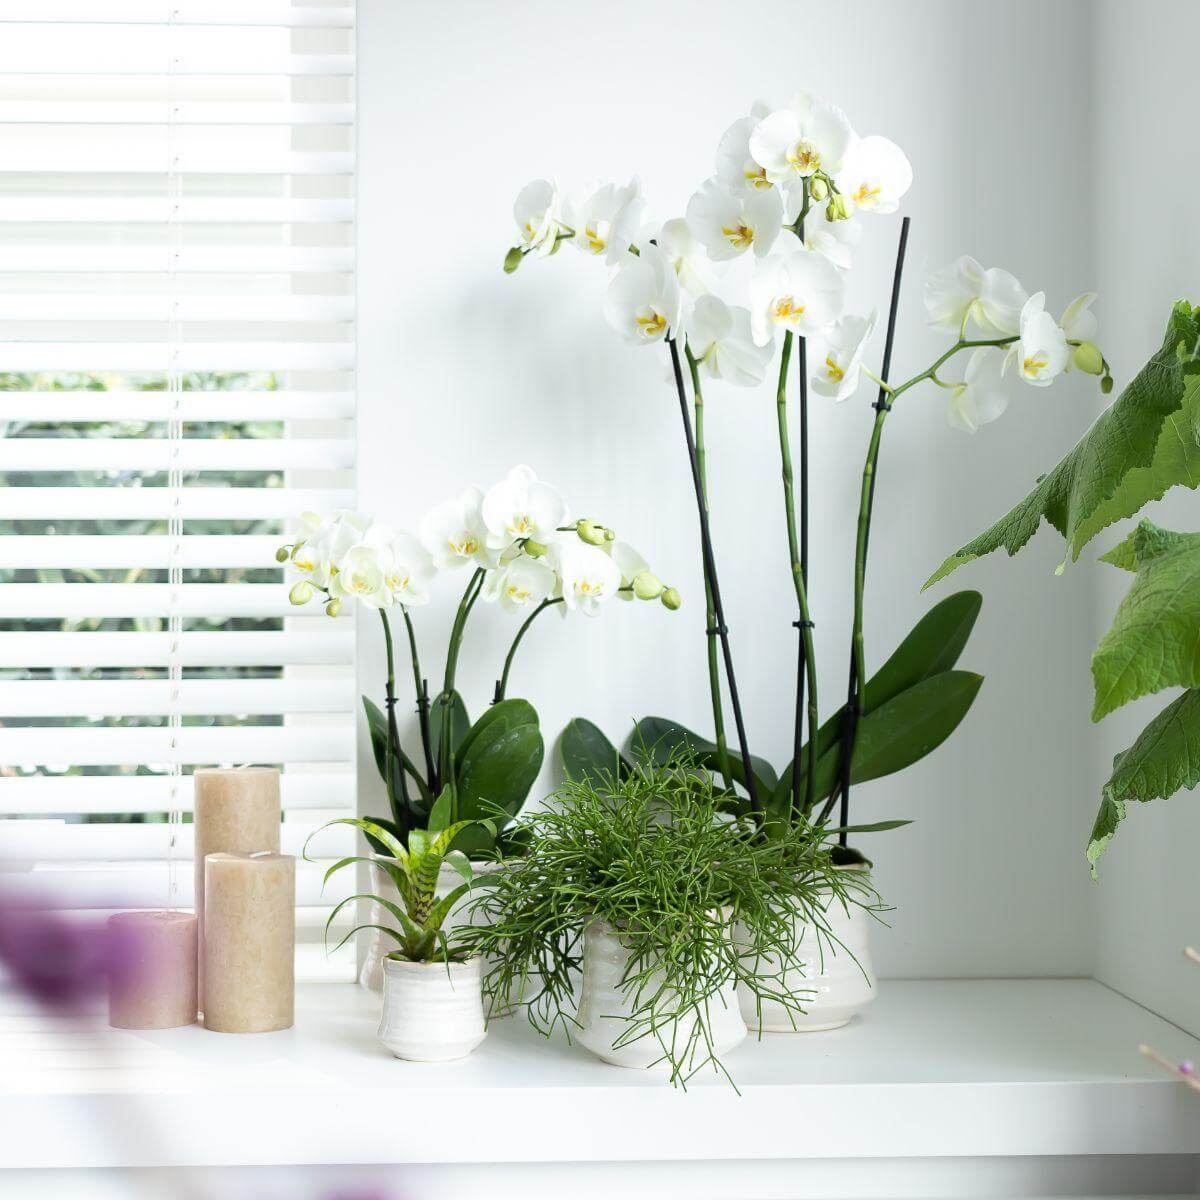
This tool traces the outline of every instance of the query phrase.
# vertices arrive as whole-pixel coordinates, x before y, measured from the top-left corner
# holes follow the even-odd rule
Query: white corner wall
[[[799,86],[836,98],[862,131],[887,133],[907,149],[917,175],[905,209],[914,218],[895,370],[921,370],[941,346],[924,324],[920,290],[926,273],[964,252],[1009,268],[1059,308],[1077,291],[1102,284],[1089,246],[1089,5],[1025,0],[981,7],[944,0],[834,4],[610,1],[599,7],[534,0],[360,0],[360,491],[362,507],[409,527],[430,504],[473,482],[485,487],[519,461],[562,486],[577,512],[598,516],[640,547],[687,601],[675,616],[651,605],[615,605],[598,620],[548,618],[529,635],[512,686],[537,704],[549,739],[577,712],[622,737],[636,715],[663,714],[708,728],[701,571],[679,420],[662,352],[625,349],[602,323],[603,269],[571,251],[502,275],[515,192],[529,178],[554,173],[563,183],[640,173],[656,216],[677,215],[710,167],[718,135],[759,96],[781,103]],[[876,940],[881,971],[891,976],[1090,975],[1095,921],[1105,892],[1090,885],[1081,854],[1094,807],[1096,736],[1088,729],[1091,571],[1052,576],[1058,546],[1043,537],[1015,563],[984,561],[923,598],[918,585],[943,556],[1004,511],[1075,439],[1095,409],[1095,387],[1076,377],[1048,394],[1025,389],[1003,421],[971,439],[948,428],[935,390],[913,393],[887,426],[869,579],[868,659],[876,666],[928,606],[955,586],[983,590],[984,612],[963,664],[988,676],[967,723],[941,751],[905,774],[856,791],[855,818],[915,817],[915,826],[873,840],[879,888],[896,910]],[[750,393],[713,384],[708,399],[715,540],[753,749],[779,763],[789,754],[795,648],[771,385]],[[854,503],[871,412],[866,392],[847,406],[813,405],[813,584],[823,712],[831,712],[845,686]],[[481,605],[459,675],[475,714],[485,706],[514,621]],[[871,219],[851,291],[855,308],[885,307],[899,219]],[[420,615],[427,670],[435,679],[458,583]],[[382,688],[377,630],[363,623],[362,687]]]

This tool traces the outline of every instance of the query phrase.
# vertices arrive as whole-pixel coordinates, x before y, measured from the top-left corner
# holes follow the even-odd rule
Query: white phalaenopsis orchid
[[[770,114],[755,127],[749,139],[749,150],[754,161],[764,169],[766,179],[794,192],[802,190],[802,181],[819,171],[836,178],[854,136],[848,119],[839,107],[800,91],[793,99],[789,107]]]
[[[564,205],[564,221],[572,232],[571,242],[585,254],[603,256],[610,265],[618,264],[628,252],[640,224],[644,202],[637,177],[623,188],[609,182],[586,194],[568,199]]]
[[[1064,311],[1060,324],[1068,339],[1073,342],[1089,342],[1094,340],[1098,329],[1097,319],[1091,308],[1097,297],[1092,291],[1080,295],[1070,302]]]
[[[979,427],[995,420],[1005,412],[1009,401],[1003,382],[1005,355],[1001,349],[976,348],[968,361],[963,381],[953,388],[948,401],[947,418],[950,425],[965,432],[975,433]]]
[[[753,105],[749,115],[734,122],[723,134],[718,145],[716,160],[716,174],[731,190],[750,189],[764,190],[773,188],[774,184],[767,178],[764,168],[753,159],[750,150],[750,137],[756,127],[769,113],[769,107],[760,100]]]
[[[759,346],[753,338],[749,310],[740,306],[730,307],[717,297],[709,295],[698,299],[692,309],[688,322],[688,345],[702,372],[715,379],[722,379],[739,386],[752,387],[762,382],[773,353],[771,345]]]
[[[687,222],[696,236],[704,245],[710,258],[717,262],[732,259],[751,249],[760,258],[769,252],[780,232],[783,219],[783,203],[778,189],[755,190],[742,188],[734,191],[716,177],[705,181],[690,200],[687,209]]]
[[[506,611],[515,613],[533,607],[552,596],[559,582],[554,570],[543,561],[521,554],[488,575],[481,595],[485,601],[498,601]]]
[[[328,588],[336,565],[349,549],[360,541],[370,525],[369,519],[351,510],[336,510],[324,516],[309,512],[302,515],[302,534],[291,550],[290,562],[292,567],[308,577],[314,585],[320,588]]]
[[[852,202],[855,211],[890,213],[896,211],[900,200],[912,186],[913,174],[909,159],[898,146],[885,137],[873,135],[853,141],[847,152],[841,168],[836,174],[836,183],[842,194]]]
[[[1066,334],[1050,314],[1045,311],[1045,294],[1039,291],[1028,299],[1022,309],[1019,321],[1020,337],[1009,353],[1008,360],[1014,363],[1021,378],[1035,386],[1047,386],[1067,368],[1070,355]]]
[[[590,616],[596,615],[601,605],[616,594],[621,585],[621,571],[616,562],[604,550],[588,545],[576,538],[563,540],[553,545],[548,555],[551,565],[559,576],[565,608],[570,611],[578,611]]]
[[[639,256],[628,255],[609,286],[605,302],[605,316],[612,328],[633,344],[646,345],[662,341],[669,333],[677,339],[682,333],[681,291],[675,271],[658,246],[643,246]]]
[[[932,274],[925,284],[924,299],[930,324],[956,330],[963,328],[969,317],[986,333],[1002,336],[1018,334],[1022,309],[1028,297],[1018,280],[1008,272],[998,268],[983,269],[978,262],[969,256],[962,256],[952,264]]]
[[[862,237],[862,225],[851,220],[829,220],[825,206],[818,204],[811,207],[804,224],[804,244],[807,249],[821,253],[842,270],[852,269],[855,250]]]
[[[420,537],[439,569],[444,569],[470,565],[487,568],[496,566],[499,552],[488,545],[487,533],[481,510],[483,496],[478,488],[467,488],[456,497],[437,506],[424,516],[420,526]]]
[[[550,180],[538,179],[527,184],[517,196],[514,206],[514,217],[518,230],[518,246],[543,258],[554,251],[558,235],[562,229],[560,218],[561,200],[556,187]]]
[[[481,502],[481,516],[487,531],[487,544],[491,549],[504,550],[515,543],[526,539],[545,544],[555,539],[557,528],[566,522],[567,507],[562,495],[552,486],[538,479],[532,468],[522,465],[513,468],[505,479],[488,490]]]
[[[760,346],[772,341],[776,330],[789,331],[803,336],[820,335],[843,314],[845,288],[842,274],[824,255],[801,249],[780,257],[769,258],[758,264],[750,285],[753,337]]]
[[[868,341],[875,327],[878,314],[873,310],[866,318],[847,314],[834,324],[827,335],[824,358],[817,363],[812,378],[812,385],[815,392],[839,402],[846,400],[855,393],[861,381],[862,371],[861,361]]]
[[[712,292],[714,285],[710,263],[703,247],[684,218],[675,218],[665,221],[653,238],[667,261],[673,268],[683,290],[694,298]],[[643,244],[650,242],[651,238],[643,238]]]
[[[365,540],[353,546],[337,561],[328,586],[329,593],[336,600],[356,599],[373,608],[381,609],[389,607],[393,602],[393,596],[387,585],[382,550]]]
[[[605,544],[603,550],[612,558],[620,573],[618,597],[624,601],[632,601],[635,597],[633,591],[633,580],[639,576],[647,576],[651,574],[649,563],[642,555],[627,542],[616,540]]]
[[[421,606],[429,601],[428,587],[436,573],[431,555],[416,536],[404,531],[394,532],[385,526],[377,525],[370,530],[364,539],[367,543],[378,546],[384,577],[384,584],[396,602],[406,607]]]

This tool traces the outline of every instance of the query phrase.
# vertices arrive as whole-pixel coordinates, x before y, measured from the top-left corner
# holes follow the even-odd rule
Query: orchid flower
[[[557,245],[558,234],[563,230],[560,218],[561,199],[555,185],[547,180],[540,179],[529,182],[519,193],[514,204],[514,217],[518,230],[518,245],[524,250],[543,258],[553,252]]]
[[[807,249],[824,255],[836,266],[843,270],[852,269],[855,250],[862,236],[862,225],[851,220],[829,220],[825,205],[815,205],[810,208],[804,224],[804,244]]]
[[[480,509],[488,546],[495,550],[504,550],[516,543],[528,539],[545,544],[555,539],[557,528],[566,522],[567,507],[562,495],[552,486],[540,480],[529,466],[517,466],[512,469],[504,480],[492,487],[483,497]]]
[[[640,223],[643,206],[640,183],[636,177],[623,188],[611,183],[604,184],[585,196],[569,199],[564,207],[564,220],[572,232],[571,239],[576,248],[589,255],[602,256],[610,266],[620,263],[629,250]]]
[[[424,516],[420,526],[420,537],[438,569],[455,568],[470,564],[477,567],[491,568],[497,564],[499,555],[488,543],[488,531],[484,523],[481,508],[483,496],[478,488],[467,488],[456,497],[437,506]]]
[[[1019,341],[1009,350],[1008,361],[1015,362],[1018,373],[1026,382],[1041,387],[1048,386],[1068,366],[1070,353],[1065,332],[1045,309],[1045,293],[1037,292],[1027,300],[1021,311],[1019,323],[1020,332]]]
[[[562,597],[566,610],[578,611],[590,616],[596,615],[601,605],[616,594],[621,585],[621,570],[609,554],[578,539],[566,539],[554,544],[547,555],[551,565],[561,580]]]
[[[687,223],[715,262],[736,258],[751,248],[760,259],[769,252],[782,227],[783,207],[779,191],[773,187],[766,190],[730,189],[720,179],[712,178],[703,183],[690,200],[687,209]]]
[[[984,347],[975,349],[968,360],[963,381],[952,388],[948,403],[947,418],[950,425],[965,432],[974,433],[983,425],[994,421],[1004,413],[1009,401],[1002,382],[1006,356],[1001,350]]]
[[[493,602],[498,601],[505,611],[516,613],[539,604],[550,597],[556,589],[558,581],[554,570],[544,562],[524,554],[514,558],[487,576],[481,595],[485,601]]]
[[[900,200],[911,187],[913,176],[911,164],[902,150],[887,138],[872,135],[854,141],[847,151],[841,168],[836,175],[837,188],[853,203],[855,211],[887,213],[896,211]]]
[[[309,577],[314,586],[324,589],[329,587],[337,563],[351,547],[360,541],[370,525],[369,519],[351,510],[337,510],[323,517],[313,513],[305,513],[302,517],[302,536],[291,549],[290,564],[294,569]]]
[[[712,292],[714,284],[709,260],[701,244],[684,218],[673,218],[663,223],[653,239],[674,271],[683,290],[694,298]],[[642,245],[651,242],[651,237],[642,238]]]
[[[752,107],[749,115],[734,122],[723,134],[718,145],[716,160],[716,172],[721,181],[732,190],[744,189],[771,190],[775,185],[766,176],[765,169],[755,161],[750,151],[750,137],[756,127],[769,113],[769,107],[759,100]]]
[[[766,259],[758,265],[750,284],[751,314],[754,340],[761,346],[772,341],[776,328],[806,336],[822,333],[843,314],[845,284],[841,272],[825,256],[806,250],[797,250],[785,256]]]
[[[773,354],[773,346],[759,346],[753,338],[749,310],[741,306],[730,307],[717,297],[709,295],[698,299],[692,309],[688,322],[688,344],[703,373],[714,379],[723,379],[738,386],[752,387],[762,382]]]
[[[1088,292],[1078,296],[1067,305],[1060,322],[1061,327],[1069,340],[1075,342],[1088,342],[1094,340],[1098,327],[1097,318],[1090,308],[1096,299],[1096,293]]]
[[[683,334],[680,285],[674,269],[657,246],[645,245],[638,256],[627,256],[609,286],[605,302],[605,315],[610,326],[630,342],[637,345],[650,345],[661,341],[669,334],[677,338]]]
[[[964,328],[968,318],[972,318],[985,333],[1010,337],[1018,333],[1022,308],[1027,298],[1025,291],[1015,277],[1000,268],[983,269],[978,262],[969,256],[962,256],[952,264],[932,274],[925,284],[924,299],[930,324],[956,330]]]
[[[793,99],[789,107],[770,114],[755,127],[748,141],[751,158],[763,169],[767,180],[795,192],[801,189],[803,180],[819,172],[835,178],[855,136],[848,119],[839,107],[801,91]]]
[[[873,310],[866,318],[847,314],[832,326],[827,336],[824,359],[817,366],[812,378],[813,391],[839,402],[844,401],[854,394],[860,384],[862,373],[861,359],[877,321],[877,313]]]
[[[404,531],[394,532],[385,526],[374,526],[363,541],[380,546],[380,559],[384,574],[384,583],[395,601],[406,607],[421,606],[429,601],[428,587],[436,573],[432,557],[416,536]]]
[[[330,595],[336,600],[356,599],[372,608],[383,609],[389,607],[393,601],[393,596],[387,585],[382,554],[378,547],[364,541],[351,547],[337,562],[328,587]]]

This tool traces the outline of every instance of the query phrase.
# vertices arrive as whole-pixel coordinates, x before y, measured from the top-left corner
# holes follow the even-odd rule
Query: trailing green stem
[[[704,579],[708,670],[718,764],[726,790],[732,790],[732,777],[725,729],[719,670],[716,618],[711,585],[706,574]],[[704,427],[704,407],[698,362],[688,346],[684,346],[693,386],[696,455],[704,507],[708,511],[708,497]]]
[[[510,671],[517,650],[527,631],[537,617],[550,606],[564,602],[561,597],[543,600],[523,622],[517,632],[505,658],[501,677],[497,683],[493,702],[498,703],[505,698]]]

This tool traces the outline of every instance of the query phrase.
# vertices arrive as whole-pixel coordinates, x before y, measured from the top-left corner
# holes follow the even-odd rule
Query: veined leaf
[[[528,701],[521,699],[507,699],[493,705],[470,727],[456,751],[460,762],[466,757],[473,742],[485,732],[500,729],[511,729],[523,725],[530,725],[536,728],[539,724],[537,712]]]
[[[487,819],[492,823],[486,827],[477,824],[459,837],[456,847],[470,854],[490,848],[497,832],[508,824],[525,802],[541,768],[544,755],[543,739],[538,725],[522,724],[507,729],[502,722],[495,722],[472,740],[461,756],[458,769],[458,812],[461,819],[475,821]]]
[[[1178,484],[1194,487],[1200,478],[1200,453],[1195,444],[1200,418],[1200,361],[1195,354],[1200,335],[1200,317],[1188,302],[1179,301],[1171,312],[1162,346],[1074,448],[1040,481],[1031,493],[989,529],[948,557],[923,587],[929,587],[965,563],[1003,547],[1011,557],[1030,540],[1044,518],[1066,539],[1068,555],[1074,559],[1097,532]]]
[[[1145,522],[1118,550],[1121,562],[1132,561],[1137,567],[1136,577],[1092,659],[1094,690],[1093,722],[1129,701],[1173,686],[1200,687],[1200,541],[1200,534],[1176,534]]]
[[[1103,790],[1101,805],[1087,848],[1087,856],[1094,878],[1096,874],[1095,864],[1106,848],[1126,812],[1126,801],[1147,802],[1156,799],[1165,799],[1182,789],[1191,788],[1200,783],[1200,690],[1190,689],[1178,697],[1151,721],[1130,747],[1114,758],[1112,773]]]

